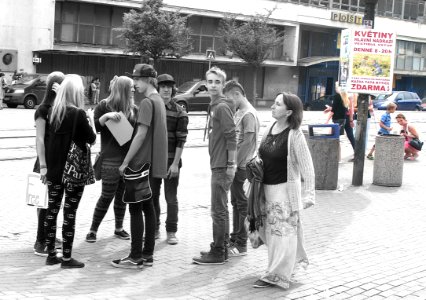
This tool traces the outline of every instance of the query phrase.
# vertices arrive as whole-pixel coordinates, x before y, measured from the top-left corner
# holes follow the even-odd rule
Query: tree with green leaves
[[[237,15],[227,15],[221,22],[219,29],[219,35],[223,38],[225,46],[239,57],[250,65],[254,69],[253,78],[253,95],[254,101],[256,101],[257,93],[256,89],[257,83],[257,74],[258,70],[269,56],[273,48],[278,45],[281,44],[284,38],[283,34],[277,31],[274,27],[270,25],[270,17],[274,10],[268,10],[266,14],[258,14],[251,16],[246,20],[239,19]]]
[[[172,55],[176,57],[184,56],[191,51],[190,32],[186,25],[187,21],[187,17],[183,16],[177,11],[167,11],[163,10],[163,0],[145,0],[142,4],[141,8],[129,10],[130,12],[124,14],[122,27],[115,29],[121,33],[120,36],[125,38],[126,42],[126,52],[141,56],[143,58],[152,58],[155,64],[156,61],[167,55]]]

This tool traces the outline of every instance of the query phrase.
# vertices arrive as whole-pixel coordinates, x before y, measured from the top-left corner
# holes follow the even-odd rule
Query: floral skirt
[[[300,219],[300,215],[292,213],[290,202],[287,196],[287,183],[273,185],[264,185],[266,202],[265,207],[265,211],[266,215],[263,221],[264,227],[260,231],[262,239],[268,248],[268,266],[266,271],[261,280],[281,287],[287,289],[290,285],[292,275],[297,265],[302,264],[305,268],[308,264],[308,259],[304,247],[302,225]]]

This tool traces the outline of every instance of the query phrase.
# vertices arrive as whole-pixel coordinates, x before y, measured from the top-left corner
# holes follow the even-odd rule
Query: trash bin
[[[309,136],[308,145],[312,157],[315,173],[315,188],[318,190],[333,190],[337,189],[338,173],[339,149],[339,124],[321,124],[319,125],[308,125]],[[322,134],[317,134],[315,130],[322,131]],[[324,134],[324,130],[326,130],[327,134]],[[331,129],[331,133],[327,133],[330,131]]]
[[[402,182],[404,159],[404,137],[399,135],[382,135],[376,137],[375,144],[375,153],[373,171],[373,184],[382,186],[397,187],[401,186]]]

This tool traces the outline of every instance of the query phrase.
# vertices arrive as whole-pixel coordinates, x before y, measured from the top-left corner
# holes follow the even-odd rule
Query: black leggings
[[[38,208],[37,211],[38,219],[37,234],[36,241],[44,244],[46,239],[45,226],[45,219],[47,211],[47,209]]]
[[[122,229],[126,208],[126,203],[122,202],[125,188],[125,184],[120,174],[118,169],[121,164],[121,160],[117,162],[104,160],[101,167],[102,185],[102,190],[101,195],[96,204],[90,231],[97,232],[100,225],[107,212],[112,201],[114,198],[115,229]]]
[[[53,256],[56,255],[55,250],[55,245],[57,217],[60,209],[63,196],[65,192],[65,197],[63,213],[64,217],[62,229],[63,247],[63,258],[71,258],[72,247],[74,238],[75,230],[76,212],[84,190],[84,186],[78,187],[66,187],[62,184],[48,182],[48,189],[49,201],[45,220],[46,238],[46,243],[49,256]]]

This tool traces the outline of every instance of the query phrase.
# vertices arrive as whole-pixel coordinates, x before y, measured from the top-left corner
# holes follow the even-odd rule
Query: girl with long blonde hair
[[[84,89],[82,79],[79,75],[66,75],[59,88],[52,107],[48,114],[49,118],[49,140],[46,146],[46,157],[47,171],[46,176],[48,188],[49,203],[45,220],[46,242],[48,256],[46,260],[46,265],[52,265],[61,263],[61,268],[83,268],[85,264],[71,257],[75,230],[75,223],[78,206],[84,191],[84,185],[80,186],[74,186],[66,185],[62,182],[62,178],[64,170],[68,152],[72,142],[86,153],[87,144],[93,144],[97,138],[94,129],[93,113],[84,111]],[[57,216],[61,207],[62,199],[65,193],[64,208],[64,213],[62,229],[63,248],[63,258],[56,257],[55,243]]]
[[[99,103],[95,109],[94,115],[96,130],[101,134],[101,168],[102,190],[94,211],[91,227],[86,237],[86,241],[90,243],[96,242],[98,229],[113,199],[114,199],[115,228],[114,234],[117,238],[124,239],[130,239],[130,235],[123,229],[123,223],[126,209],[126,205],[122,200],[124,192],[124,181],[118,169],[122,163],[129,148],[131,141],[121,146],[118,143],[105,124],[108,121],[117,122],[121,120],[121,111],[134,128],[136,126],[137,110],[133,100],[133,80],[125,76],[115,77],[110,81],[110,95]]]

